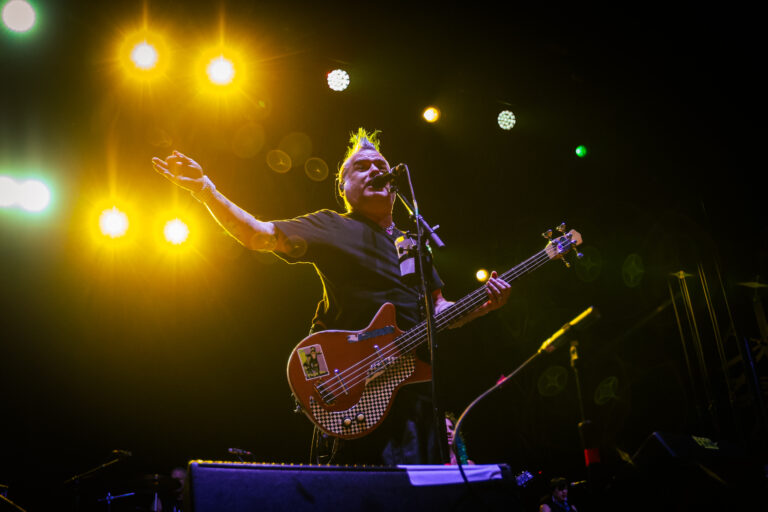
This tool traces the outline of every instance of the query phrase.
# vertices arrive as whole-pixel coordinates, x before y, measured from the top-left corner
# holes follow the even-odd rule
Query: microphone
[[[538,353],[545,352],[552,352],[566,340],[566,334],[578,324],[588,318],[595,319],[600,317],[595,308],[591,306],[567,323],[556,332],[549,338],[543,342],[541,346],[538,350]]]
[[[390,169],[389,173],[383,173],[373,178],[368,184],[376,188],[383,188],[386,184],[394,182],[405,170],[405,165],[401,163]]]
[[[249,451],[243,449],[237,448],[228,448],[228,453],[235,455],[240,455],[253,456],[253,454]]]

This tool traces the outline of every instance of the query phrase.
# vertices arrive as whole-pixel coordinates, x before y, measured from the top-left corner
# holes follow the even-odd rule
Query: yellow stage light
[[[234,80],[235,74],[235,68],[233,62],[221,55],[210,60],[206,68],[206,73],[209,79],[213,84],[222,86],[230,84]]]
[[[132,78],[144,81],[151,80],[163,75],[167,67],[169,60],[168,56],[169,52],[164,40],[159,34],[144,29],[124,37],[118,50],[119,59],[126,74]]]
[[[440,115],[440,111],[435,107],[431,106],[424,110],[422,115],[425,120],[430,123],[434,123],[439,119]]]
[[[243,52],[231,47],[222,45],[202,51],[196,65],[200,93],[211,95],[218,100],[224,98],[229,102],[237,97],[232,94],[247,90],[245,84],[248,77],[248,72]]]
[[[158,61],[158,53],[154,46],[150,44],[145,40],[135,45],[131,52],[131,59],[136,67],[142,70],[149,70],[155,67]]]
[[[129,225],[128,219],[126,214],[115,207],[110,208],[112,209],[107,209],[102,212],[99,218],[99,227],[102,233],[103,234],[111,238],[116,238],[124,236],[128,229]]]
[[[485,282],[488,279],[489,275],[486,269],[478,269],[475,275],[477,280],[481,282]]]
[[[166,240],[173,245],[179,245],[183,243],[188,239],[189,233],[189,228],[184,222],[177,218],[176,218],[167,222],[164,227],[164,235]]]

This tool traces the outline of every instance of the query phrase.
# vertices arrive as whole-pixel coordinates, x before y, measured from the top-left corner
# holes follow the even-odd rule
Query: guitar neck
[[[485,303],[488,299],[486,287],[482,286],[454,303],[435,317],[435,329],[439,332],[445,329],[450,325]],[[498,277],[509,283],[535,270],[551,259],[550,253],[545,248]],[[425,320],[418,324],[395,340],[402,352],[410,351],[425,342],[427,337],[427,324]]]

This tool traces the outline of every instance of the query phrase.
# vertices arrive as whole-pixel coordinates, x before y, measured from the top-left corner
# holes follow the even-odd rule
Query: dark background
[[[141,2],[40,2],[35,33],[20,36],[0,34],[0,175],[44,178],[54,190],[50,211],[37,215],[0,210],[1,368],[0,479],[23,506],[48,495],[71,499],[59,482],[109,460],[113,448],[132,450],[133,458],[104,472],[122,482],[152,473],[166,474],[191,459],[228,459],[227,447],[252,450],[258,461],[307,463],[312,426],[303,416],[294,415],[284,369],[290,349],[304,337],[322,289],[312,269],[243,250],[219,228],[200,205],[152,171],[149,160],[177,148],[199,161],[221,191],[261,219],[285,218],[321,208],[335,208],[332,178],[350,132],[360,126],[381,130],[382,152],[392,162],[408,163],[424,216],[440,229],[448,248],[436,255],[447,298],[459,298],[476,287],[476,268],[506,270],[542,248],[541,232],[564,221],[583,234],[585,258],[569,270],[556,261],[514,284],[509,306],[443,338],[444,404],[458,414],[472,399],[527,358],[556,328],[592,304],[603,318],[580,337],[585,409],[598,428],[606,462],[617,458],[615,447],[632,454],[652,431],[695,433],[753,445],[758,428],[743,380],[735,407],[722,397],[724,384],[696,269],[703,265],[730,357],[737,339],[759,337],[752,306],[755,290],[736,284],[759,280],[766,273],[766,225],[761,193],[764,171],[755,161],[762,102],[756,96],[759,47],[753,11],[672,8],[668,6],[532,8],[517,4],[351,4],[338,6],[230,1],[220,3],[148,2],[145,19],[165,36],[173,53],[166,76],[146,87],[127,80],[114,59],[121,38],[142,24]],[[514,468],[583,478],[576,393],[566,348],[529,367],[511,384],[479,405],[464,428],[471,458],[480,463],[505,462]],[[223,35],[241,47],[254,77],[238,100],[216,102],[198,93],[192,76],[199,48]],[[686,270],[707,359],[716,408],[708,412],[686,369],[670,293],[680,289],[669,273]],[[126,241],[110,241],[95,233],[99,211],[115,204],[129,212],[131,227]],[[185,251],[170,251],[156,238],[166,211],[187,219],[193,231]],[[263,144],[253,156],[239,156],[231,149],[244,125],[263,129]],[[266,165],[266,152],[276,147],[293,154],[294,168],[281,175]],[[326,88],[324,74],[343,66],[353,77],[349,90],[338,94]],[[307,179],[302,164],[310,155],[324,159],[332,175],[321,183]],[[565,388],[551,391],[540,378],[549,367],[559,366]],[[518,124],[509,132],[495,125],[500,109],[514,110]],[[427,125],[419,116],[430,103],[442,108],[441,122]],[[609,377],[617,378],[607,400],[595,400],[598,385]],[[120,485],[99,480],[93,486],[95,495]],[[580,143],[590,150],[583,160],[573,154]],[[724,297],[728,299],[736,334],[730,328]]]

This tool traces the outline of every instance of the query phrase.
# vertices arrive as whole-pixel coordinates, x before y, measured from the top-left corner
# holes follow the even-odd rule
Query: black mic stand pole
[[[88,470],[80,474],[71,477],[63,482],[61,484],[65,486],[74,483],[75,485],[75,499],[74,510],[77,511],[80,509],[79,497],[80,489],[79,487],[80,481],[106,468],[123,460],[126,456],[118,454],[116,458],[110,460],[98,466]]]
[[[584,405],[579,368],[580,364],[580,359],[578,351],[579,344],[577,340],[572,340],[570,344],[570,364],[573,370],[580,416],[580,420],[577,425],[582,449],[584,455],[587,478],[587,486],[590,493],[596,492],[597,482],[595,470],[598,466],[600,462],[599,448],[594,447],[596,437],[593,423],[585,417]]]
[[[424,302],[426,315],[426,334],[429,347],[432,376],[431,383],[433,415],[433,419],[439,439],[438,445],[440,458],[443,463],[449,462],[446,429],[444,415],[438,401],[437,387],[436,383],[439,374],[437,362],[437,353],[438,347],[435,335],[434,318],[434,306],[431,293],[432,276],[430,272],[427,280],[425,269],[431,267],[427,245],[427,237],[438,249],[446,246],[435,232],[436,228],[432,228],[421,215],[419,211],[408,167],[402,163],[405,169],[413,205],[408,202],[393,183],[389,186],[394,186],[396,194],[407,210],[416,227],[417,240],[416,247],[421,291]]]

